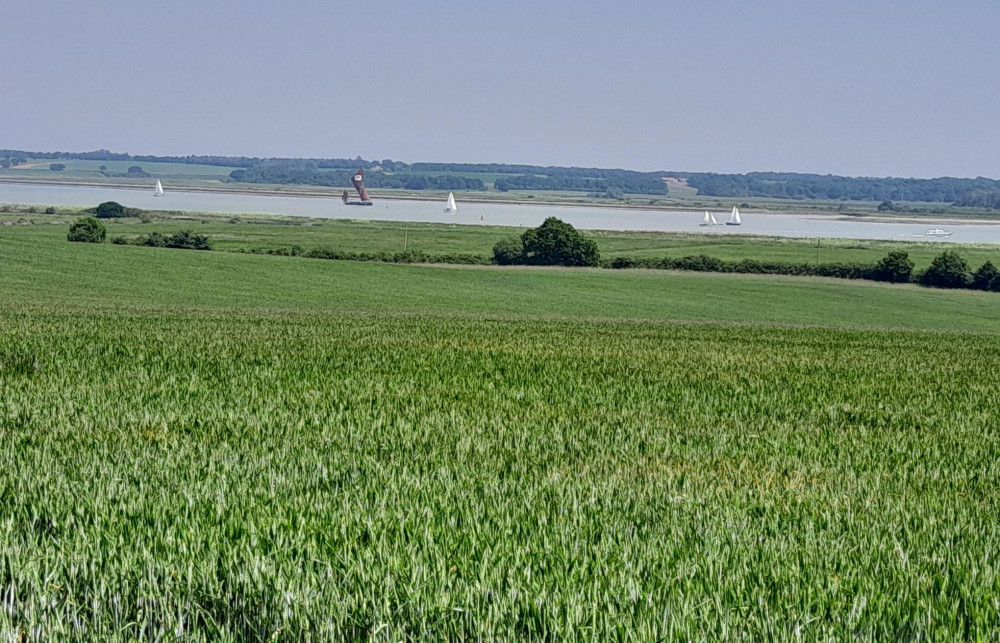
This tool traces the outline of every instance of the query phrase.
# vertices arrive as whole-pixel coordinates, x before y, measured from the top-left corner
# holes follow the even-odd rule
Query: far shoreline
[[[895,223],[965,225],[1000,225],[1000,212],[995,218],[972,215],[936,214],[902,214],[898,216],[887,216],[883,214],[848,213],[827,209],[773,209],[751,205],[744,211],[773,215],[785,215],[827,220],[847,221],[863,223]],[[469,203],[545,207],[550,206],[673,213],[695,213],[707,209],[702,205],[662,205],[568,201],[542,198],[484,198],[473,192],[463,192],[463,201]],[[343,188],[333,188],[296,186],[292,189],[282,189],[271,186],[256,188],[230,188],[218,186],[182,184],[167,188],[172,192],[228,194],[341,200],[338,192]],[[56,180],[0,176],[0,184],[65,187],[121,189],[139,191],[150,190],[151,186],[112,181],[96,182],[81,180]],[[433,195],[399,194],[381,194],[373,192],[373,201],[404,201],[433,202],[443,200],[436,191]]]

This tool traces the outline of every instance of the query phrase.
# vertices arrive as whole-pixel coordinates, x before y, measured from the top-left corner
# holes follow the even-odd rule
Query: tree
[[[983,290],[1000,290],[1000,272],[991,262],[987,261],[974,273],[972,287]]]
[[[139,166],[135,165],[128,167],[127,173],[132,174],[140,174],[144,173],[142,168]]]
[[[493,249],[494,264],[503,265],[517,265],[525,263],[524,246],[522,239],[519,237],[511,237],[497,242]]]
[[[99,204],[96,208],[95,213],[98,218],[120,218],[128,216],[125,207],[118,203],[113,201],[110,201]]]
[[[548,217],[540,227],[525,231],[522,236],[524,255],[526,263],[537,265],[596,266],[599,262],[599,253],[595,242],[582,237],[574,227],[554,217]]]
[[[85,217],[70,225],[68,236],[68,241],[75,242],[98,243],[103,243],[106,237],[106,228],[97,218],[91,217]]]
[[[892,201],[886,200],[880,203],[877,208],[877,211],[882,212],[893,212],[897,211],[897,207]]]
[[[61,171],[65,170],[65,164],[61,163],[52,163],[49,167],[50,171]]]
[[[875,276],[877,280],[895,283],[904,283],[910,281],[911,276],[914,265],[913,261],[908,258],[908,253],[903,251],[892,251],[876,265]]]
[[[966,288],[972,283],[972,277],[968,263],[954,251],[945,251],[933,259],[931,265],[920,276],[919,280],[922,285],[946,288]]]

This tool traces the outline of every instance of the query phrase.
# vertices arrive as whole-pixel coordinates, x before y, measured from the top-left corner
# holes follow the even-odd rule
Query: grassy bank
[[[436,255],[453,254],[491,255],[493,245],[500,239],[521,233],[524,229],[496,226],[379,222],[281,217],[213,215],[159,211],[149,213],[151,220],[147,224],[135,219],[107,220],[109,235],[133,238],[153,232],[172,233],[187,226],[211,237],[216,248],[222,250],[266,250],[299,246],[305,249],[328,248],[346,252],[401,252],[404,248]],[[750,259],[794,263],[874,263],[893,250],[906,250],[918,269],[924,269],[937,254],[947,249],[956,250],[975,267],[989,260],[1000,266],[1000,247],[992,244],[953,244],[938,242],[899,242],[838,239],[806,239],[648,232],[582,231],[584,235],[595,240],[604,258],[622,257],[639,258],[679,257],[702,254],[726,260]],[[30,213],[22,206],[0,214],[0,224],[20,221],[34,225],[0,226],[0,238],[10,235],[45,243],[54,243],[65,235],[65,228],[80,214],[77,210],[59,207],[55,215],[45,215],[43,206]]]
[[[915,286],[886,286],[824,279],[606,270],[462,268],[371,264],[210,252],[198,252],[109,245],[71,244],[59,238],[48,244],[7,230],[0,234],[0,293],[6,302],[79,304],[83,305],[274,309],[349,312],[417,312],[687,320],[723,320],[740,322],[886,326],[951,329],[992,329],[1000,315],[1000,297],[988,293],[923,289]]]

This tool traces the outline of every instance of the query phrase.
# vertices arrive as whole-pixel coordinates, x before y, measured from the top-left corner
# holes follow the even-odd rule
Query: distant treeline
[[[700,195],[724,197],[756,197],[798,199],[816,199],[874,201],[947,202],[960,204],[973,192],[1000,191],[1000,181],[980,177],[975,179],[950,178],[920,179],[854,177],[809,174],[756,172],[747,174],[675,173],[678,178],[686,178],[689,186],[697,188]]]
[[[967,193],[960,199],[956,201],[955,205],[967,207],[978,207],[985,208],[1000,209],[1000,190],[986,191],[976,191],[974,190]]]
[[[252,168],[234,170],[230,175],[231,180],[244,183],[295,184],[312,185],[349,188],[350,180],[357,166],[352,170],[323,170],[313,164],[278,162],[265,162]],[[435,189],[440,190],[485,190],[486,186],[481,179],[442,175],[435,176],[398,174],[386,174],[379,172],[370,172],[365,175],[365,186],[375,188],[391,188],[415,190]]]
[[[599,195],[621,196],[627,194],[665,195],[668,191],[663,176],[683,179],[701,195],[713,197],[846,200],[882,202],[944,202],[962,206],[1000,209],[1000,181],[981,177],[973,179],[943,177],[934,179],[851,177],[811,174],[766,172],[742,174],[695,173],[667,171],[647,172],[613,169],[490,163],[408,163],[391,159],[367,160],[361,157],[296,159],[197,155],[178,156],[131,155],[103,150],[88,152],[36,152],[17,150],[0,150],[0,165],[7,167],[24,163],[29,159],[159,162],[208,165],[241,168],[231,173],[231,180],[240,182],[309,184],[338,187],[349,187],[348,173],[360,167],[370,170],[365,183],[371,187],[382,188],[457,190],[485,190],[482,179],[459,176],[479,173],[501,175],[493,184],[496,190],[550,190],[581,191]]]

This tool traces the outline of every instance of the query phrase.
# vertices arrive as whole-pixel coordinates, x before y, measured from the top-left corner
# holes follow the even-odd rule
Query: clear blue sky
[[[0,13],[0,147],[49,151],[105,148],[139,154],[203,154],[388,158],[410,161],[503,162],[728,172],[775,170],[882,176],[1000,176],[1000,37],[1000,4],[994,0],[872,0],[526,1],[391,0],[365,1],[184,0],[149,2],[130,0],[6,0]]]

